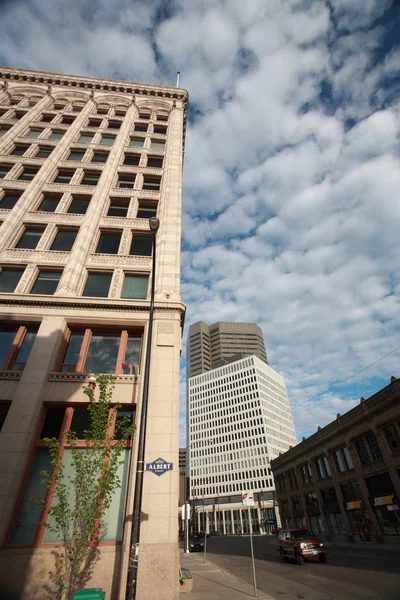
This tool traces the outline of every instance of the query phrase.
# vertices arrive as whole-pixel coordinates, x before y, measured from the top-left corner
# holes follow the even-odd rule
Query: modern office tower
[[[153,242],[148,217],[157,216],[161,222],[156,238],[155,304],[145,461],[149,463],[160,458],[173,464],[173,469],[159,477],[147,470],[144,476],[139,567],[137,597],[143,600],[157,596],[167,600],[178,599],[178,549],[176,545],[179,465],[179,366],[182,325],[185,309],[180,296],[180,246],[183,151],[188,97],[185,89],[5,68],[0,69],[0,294],[0,413],[4,421],[0,435],[0,542],[0,588],[6,597],[42,600],[44,579],[54,567],[53,545],[59,540],[40,524],[42,516],[30,497],[41,494],[48,508],[53,498],[41,485],[40,471],[49,464],[42,437],[57,436],[70,427],[79,433],[85,428],[85,396],[82,391],[90,373],[113,373],[116,377],[114,397],[139,426],[149,310]],[[122,488],[118,490],[104,520],[105,529],[90,585],[105,589],[107,598],[124,599],[129,549],[138,435],[125,448],[125,463],[121,468]],[[70,451],[61,437],[66,461]]]
[[[262,331],[256,324],[250,323],[218,322],[209,326],[201,321],[190,326],[189,330],[187,348],[187,360],[188,378],[219,366],[221,362],[237,354],[257,356],[267,363],[267,358]]]
[[[234,357],[224,365],[188,379],[188,401],[190,468],[190,496],[197,509],[198,527],[217,530],[226,533],[248,532],[247,512],[241,511],[241,493],[247,491],[253,491],[258,502],[252,513],[253,530],[268,529],[265,525],[271,526],[276,516],[274,512],[274,485],[270,461],[297,443],[291,411],[283,377],[256,355],[238,359]],[[204,522],[204,512],[207,516],[207,523]]]

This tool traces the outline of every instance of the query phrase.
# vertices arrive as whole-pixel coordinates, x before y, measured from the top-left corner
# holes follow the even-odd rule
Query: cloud
[[[256,322],[263,328],[270,364],[285,376],[298,434],[308,435],[390,381],[389,376],[396,373],[398,356],[394,354],[350,380],[348,384],[325,391],[397,347],[400,327],[400,272],[398,252],[400,170],[399,165],[400,114],[398,73],[400,57],[394,34],[400,27],[399,14],[391,0],[336,0],[327,4],[317,0],[199,0],[143,3],[139,1],[35,0],[4,4],[0,26],[0,60],[6,65],[170,84],[174,84],[176,71],[181,70],[181,83],[190,91],[190,111],[185,153],[183,207],[182,296],[187,305],[186,327],[201,319],[210,323],[219,320]],[[183,357],[181,374],[182,444],[185,437],[184,415],[185,377]]]

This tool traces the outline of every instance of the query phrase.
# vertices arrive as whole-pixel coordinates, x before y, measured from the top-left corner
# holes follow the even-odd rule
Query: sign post
[[[258,597],[257,588],[256,577],[254,556],[252,534],[252,524],[250,508],[255,506],[254,495],[254,491],[250,491],[246,492],[242,492],[242,505],[248,508],[248,513],[250,538],[251,555],[253,575],[254,593],[254,597]]]

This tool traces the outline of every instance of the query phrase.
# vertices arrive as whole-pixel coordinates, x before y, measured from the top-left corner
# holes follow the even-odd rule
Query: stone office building
[[[367,399],[361,398],[359,405],[343,415],[338,414],[336,420],[275,459],[271,464],[274,475],[283,527],[307,527],[316,535],[327,538],[346,539],[358,541],[400,542],[400,381],[392,377],[390,384]]]
[[[150,462],[160,457],[173,464],[173,469],[159,478],[147,471],[144,480],[139,568],[138,596],[142,600],[162,597],[166,600],[178,599],[177,513],[179,480],[179,363],[184,310],[180,293],[181,192],[184,142],[188,94],[182,89],[102,79],[2,68],[0,72],[0,426],[0,590],[9,599],[42,600],[43,583],[50,583],[48,572],[54,567],[53,546],[58,541],[50,531],[40,525],[40,511],[30,497],[41,494],[48,506],[52,499],[41,485],[40,471],[48,465],[48,456],[42,440],[45,435],[56,436],[70,427],[78,433],[85,428],[85,396],[81,390],[91,372],[112,373],[117,377],[114,397],[139,425],[148,320],[153,244],[148,217],[158,216],[155,305],[145,461]],[[109,599],[124,598],[129,547],[137,447],[135,436],[125,449],[125,462],[121,469],[122,485],[104,519],[107,533],[100,543],[100,561],[96,563],[91,584],[104,589]],[[69,457],[67,445],[62,456]]]

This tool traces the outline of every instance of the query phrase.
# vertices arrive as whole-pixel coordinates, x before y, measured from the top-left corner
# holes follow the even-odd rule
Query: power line
[[[323,391],[302,403],[291,408],[294,410],[312,401],[322,395],[326,393],[348,381],[357,375],[361,373],[386,358],[400,349],[400,346],[385,355],[376,360],[360,370],[343,380],[333,385],[327,389]]]

